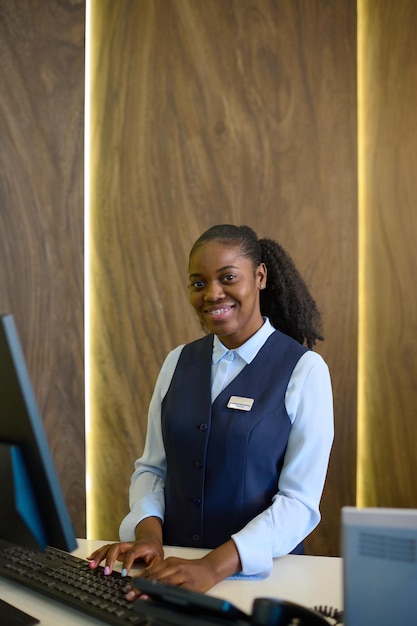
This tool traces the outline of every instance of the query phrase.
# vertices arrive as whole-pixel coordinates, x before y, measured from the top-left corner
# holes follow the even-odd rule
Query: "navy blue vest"
[[[273,496],[277,491],[278,478],[282,467],[291,425],[285,407],[285,393],[293,370],[306,348],[283,333],[274,331],[257,355],[211,404],[211,373],[213,336],[209,335],[185,346],[182,351],[168,391],[162,403],[162,430],[167,462],[165,493],[165,518],[163,528],[164,544],[213,548],[222,544],[243,527],[254,517],[271,505]],[[231,395],[253,398],[254,403],[250,411],[226,408]]]

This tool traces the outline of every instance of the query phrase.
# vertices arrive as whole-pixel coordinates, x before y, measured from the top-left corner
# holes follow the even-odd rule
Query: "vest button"
[[[193,540],[197,542],[198,541],[200,540],[200,535],[198,534],[193,534],[192,537]]]
[[[194,466],[199,469],[201,469],[203,467],[203,463],[201,461],[197,460],[194,461]]]
[[[201,504],[201,499],[197,497],[193,497],[192,500],[193,504],[197,506],[200,506]]]
[[[201,423],[199,427],[200,430],[202,431],[206,431],[208,427],[207,423]]]

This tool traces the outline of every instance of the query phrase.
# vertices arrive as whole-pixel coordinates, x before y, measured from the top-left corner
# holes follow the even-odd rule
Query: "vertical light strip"
[[[91,331],[90,284],[90,207],[91,201],[90,188],[90,150],[91,108],[91,1],[86,0],[85,57],[85,99],[84,154],[84,321],[85,337],[84,341],[85,363],[85,440],[86,462],[86,537],[91,538],[91,514],[90,507],[91,485],[91,469],[89,463],[91,457],[89,451],[91,428]]]
[[[357,5],[357,78],[358,100],[357,106],[358,126],[358,260],[358,341],[357,422],[357,467],[356,502],[357,506],[365,506],[364,473],[364,463],[366,451],[366,407],[365,388],[367,357],[366,340],[367,336],[366,327],[366,301],[367,291],[365,269],[366,271],[366,244],[367,240],[366,217],[366,83],[366,22],[367,0],[358,0]]]

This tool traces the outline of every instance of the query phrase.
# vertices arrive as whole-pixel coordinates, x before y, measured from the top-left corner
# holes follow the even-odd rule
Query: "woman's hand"
[[[142,559],[147,567],[154,566],[163,561],[164,557],[162,538],[161,522],[159,518],[149,517],[138,524],[136,532],[137,540],[130,542],[122,542],[107,544],[96,550],[86,559],[90,561],[90,568],[94,569],[98,567],[102,561],[105,561],[105,567],[104,572],[107,576],[113,571],[113,567],[116,560],[123,562],[122,576],[126,576],[129,572],[135,561]]]
[[[186,559],[175,557],[169,557],[161,561],[155,562],[147,566],[137,580],[138,589],[130,590],[127,595],[127,599],[132,600],[140,596],[140,578],[144,577],[164,583],[180,586],[190,590],[203,593],[225,578],[241,570],[240,558],[235,543],[231,540],[213,550],[203,557],[198,559]]]
[[[204,561],[204,558],[196,559],[186,559],[175,557],[169,557],[164,560],[149,566],[140,574],[137,580],[137,584],[140,590],[140,578],[142,577],[169,584],[183,587],[187,589],[203,593],[212,587],[217,582],[209,564]]]

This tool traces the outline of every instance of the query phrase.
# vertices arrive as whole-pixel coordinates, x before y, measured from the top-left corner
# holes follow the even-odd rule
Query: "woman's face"
[[[259,296],[260,287],[266,285],[266,268],[262,263],[255,270],[251,260],[241,255],[239,247],[231,247],[219,241],[211,241],[198,247],[190,258],[189,271],[189,279],[190,301],[203,325],[208,332],[218,335],[224,345],[230,349],[237,348],[253,335],[263,325],[263,319],[260,311]]]

